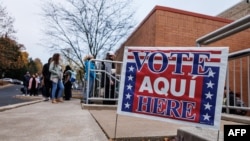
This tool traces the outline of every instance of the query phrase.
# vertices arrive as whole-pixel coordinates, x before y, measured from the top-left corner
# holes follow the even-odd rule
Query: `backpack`
[[[238,97],[236,97],[236,106],[242,107],[246,107],[243,101]],[[241,115],[246,115],[247,113],[247,111],[245,110],[236,109],[236,114]]]
[[[235,95],[231,90],[229,93],[229,106],[245,107],[246,107],[244,103],[239,97],[235,96]],[[230,114],[245,115],[247,114],[247,111],[242,109],[234,109],[230,108],[229,111]],[[223,105],[227,105],[227,99],[226,96],[223,100]],[[226,108],[222,108],[222,112],[226,112]]]
[[[69,79],[71,83],[74,83],[76,80],[76,73],[74,71],[70,70],[68,70],[68,72],[70,75],[70,79]]]

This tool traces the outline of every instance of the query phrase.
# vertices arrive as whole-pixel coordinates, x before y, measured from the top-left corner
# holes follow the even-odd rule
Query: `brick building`
[[[165,7],[160,6],[156,6],[141,23],[116,52],[117,56],[116,60],[122,61],[125,46],[152,46],[175,47],[181,47],[196,46],[196,39],[211,32],[232,22],[232,20],[230,20],[218,17],[214,17],[196,13],[181,10]],[[250,43],[250,29],[236,34],[206,46],[229,46],[230,52],[238,51],[249,47]],[[243,75],[247,76],[247,71],[248,70],[244,69]],[[247,93],[247,86],[244,86],[243,91]],[[239,84],[239,79],[235,82]],[[243,99],[247,100],[246,95]],[[120,72],[119,66],[117,71]],[[238,90],[241,88],[237,88],[237,92]],[[247,85],[247,79],[246,82]]]
[[[236,20],[249,14],[250,14],[250,3],[247,3],[246,1],[242,1],[237,4],[233,6],[219,14],[216,16],[220,17],[233,20]]]

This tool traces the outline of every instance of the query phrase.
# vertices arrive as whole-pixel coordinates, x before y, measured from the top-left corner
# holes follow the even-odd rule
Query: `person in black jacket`
[[[241,107],[245,107],[244,103],[241,99],[240,97],[240,93],[234,93],[229,87],[229,103],[228,105],[231,106]],[[237,109],[229,108],[229,114],[245,115],[247,114],[247,111],[245,110]],[[223,105],[226,105],[227,106],[227,89],[228,88],[224,87],[224,94]],[[222,108],[222,112],[225,113],[226,113],[226,108]]]
[[[64,100],[70,100],[72,96],[72,84],[70,80],[71,74],[72,69],[71,68],[69,65],[67,65],[64,71],[63,75],[64,89]]]
[[[24,85],[23,90],[25,92],[23,92],[25,96],[28,96],[29,92],[28,87],[29,86],[30,74],[28,71],[24,76],[23,79],[23,87]]]
[[[52,84],[50,78],[51,73],[50,73],[49,69],[50,63],[52,58],[49,58],[47,63],[45,64],[44,65],[42,71],[44,84],[43,91],[43,96],[45,97],[45,101],[48,101],[49,99],[49,97],[51,97],[50,91],[51,91]]]
[[[235,95],[233,91],[229,88],[229,104],[228,105],[231,106],[235,106],[235,100],[234,102],[235,96]],[[228,88],[224,87],[224,94],[223,101],[223,105],[227,105],[227,93],[227,89]],[[236,110],[231,108],[229,110],[230,115],[231,114],[235,114],[236,112]],[[222,112],[225,113],[226,112],[226,108],[222,108]]]
[[[102,85],[104,82],[104,89],[105,87],[104,93],[104,97],[107,99],[114,99],[115,97],[115,79],[114,81],[115,73],[115,64],[111,62],[104,62],[103,66],[103,70],[104,69],[106,73],[109,73],[104,75],[106,76],[102,76],[103,80]],[[107,53],[106,60],[110,61],[114,61],[115,54],[111,51],[110,51]],[[110,105],[115,105],[116,103],[116,101],[114,100],[105,100],[104,99],[103,104]],[[113,75],[112,76],[108,75],[109,74]]]

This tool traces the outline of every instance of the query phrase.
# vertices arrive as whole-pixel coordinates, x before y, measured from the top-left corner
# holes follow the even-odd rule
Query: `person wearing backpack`
[[[64,100],[70,100],[72,96],[72,84],[71,79],[72,81],[71,76],[73,75],[72,72],[73,72],[70,66],[68,65],[67,65],[64,71],[63,82],[64,80]]]
[[[229,87],[229,106],[244,107],[245,107],[244,103],[241,99],[240,97],[240,93],[234,93]],[[244,115],[248,114],[247,113],[247,111],[243,110],[230,108],[229,110],[229,114]],[[227,89],[228,88],[224,87],[224,94],[223,105],[227,105]],[[225,113],[226,113],[226,108],[222,108],[222,112]]]
[[[92,55],[88,55],[84,58],[85,70],[85,81],[88,82],[84,84],[86,84],[85,87],[83,95],[83,99],[82,102],[85,103],[88,95],[88,97],[93,97],[93,93],[94,83],[96,76],[96,75],[95,71],[92,70],[95,70],[96,66],[95,68],[95,63],[92,61],[90,60],[94,58]]]
[[[241,107],[246,107],[245,103],[243,102],[241,98],[241,94],[238,92],[234,95],[236,96],[235,103],[236,101],[236,106]],[[247,114],[247,110],[240,109],[236,109],[236,114],[239,115],[246,115]]]

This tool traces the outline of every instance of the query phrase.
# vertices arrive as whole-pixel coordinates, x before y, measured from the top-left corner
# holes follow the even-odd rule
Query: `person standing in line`
[[[70,100],[72,96],[72,84],[70,80],[72,74],[72,70],[70,66],[68,65],[67,65],[64,71],[64,78],[63,76],[64,84],[64,88],[65,86],[64,93],[64,99],[66,100]]]
[[[36,80],[36,76],[37,75],[33,74],[29,81],[29,87],[28,88],[30,92],[30,96],[36,96],[37,94],[38,83],[39,83],[37,79]]]
[[[37,92],[36,94],[37,96],[40,92],[41,88],[41,78],[37,72],[35,75],[35,76],[38,83],[37,91],[35,92]]]
[[[43,93],[44,91],[43,95],[45,99],[43,100],[48,101],[49,99],[50,96],[51,98],[51,91],[52,83],[50,79],[51,72],[50,74],[49,67],[52,59],[51,57],[47,60],[49,61],[45,64],[44,65],[42,71],[44,85],[43,88]]]
[[[104,79],[105,83],[105,88],[104,92],[105,90],[104,96],[105,98],[114,99],[115,91],[115,81],[113,77],[112,79],[112,76],[115,77],[115,64],[111,62],[104,62],[104,68],[106,73],[107,71],[107,73]],[[110,51],[107,53],[106,60],[111,61],[113,61],[115,56],[115,54],[111,51]],[[104,99],[103,104],[111,105],[115,105],[117,101],[105,100]]]
[[[55,53],[53,56],[51,64],[50,62],[49,70],[51,73],[50,79],[52,82],[52,103],[63,102],[62,95],[64,88],[64,86],[62,80],[63,76],[62,67],[60,61],[60,54],[58,53]],[[57,97],[56,95],[57,89],[58,90]]]
[[[26,96],[28,96],[29,92],[28,87],[29,86],[30,74],[31,73],[27,72],[26,73],[23,78],[24,94]]]
[[[96,75],[95,71],[92,70],[95,70],[96,66],[95,68],[95,63],[92,61],[90,60],[94,58],[92,55],[88,55],[84,58],[85,70],[85,81],[88,83],[86,83],[83,95],[83,98],[82,102],[85,102],[87,98],[87,96],[89,97],[93,97],[93,93],[94,83],[96,76]]]

